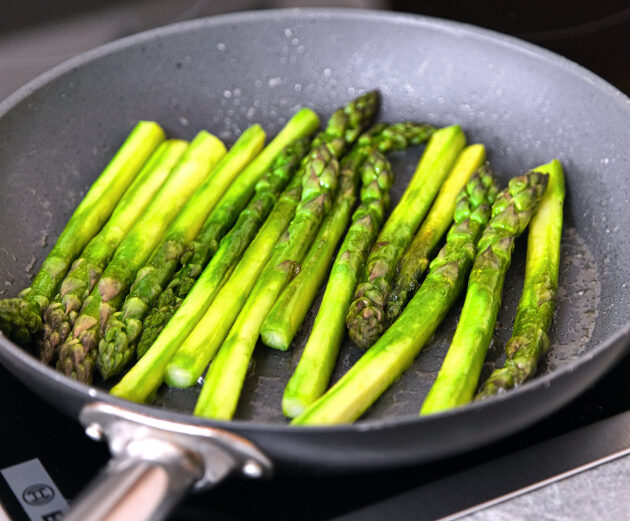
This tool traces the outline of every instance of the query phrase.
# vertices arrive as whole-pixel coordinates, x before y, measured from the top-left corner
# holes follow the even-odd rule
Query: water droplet
[[[189,121],[188,119],[184,117],[180,117],[179,120],[179,122],[183,127],[187,127],[189,125]]]
[[[323,71],[323,73],[324,77],[329,78],[331,76],[332,72],[330,68],[325,68]]]
[[[228,90],[224,90],[223,92],[223,96],[226,98],[230,98],[232,96],[232,92]]]
[[[226,47],[227,46],[223,43],[218,43],[217,45],[217,49],[220,51],[225,51]]]
[[[284,31],[284,34],[286,38],[291,38],[292,34],[292,30],[288,28],[287,27]]]
[[[294,47],[295,46],[299,45],[299,39],[295,38],[294,37],[291,41],[291,43]]]
[[[302,85],[298,83],[299,84],[295,84],[294,89],[296,92],[300,92],[302,89]]]
[[[262,81],[260,80],[255,80],[254,85],[258,88],[262,87]]]
[[[282,84],[282,79],[278,77],[273,77],[275,78],[270,78],[268,81],[268,86],[271,88],[273,88],[278,86]]]

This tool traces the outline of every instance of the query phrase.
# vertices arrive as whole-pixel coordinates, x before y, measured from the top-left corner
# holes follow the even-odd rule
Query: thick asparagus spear
[[[549,350],[550,342],[548,334],[553,318],[558,281],[565,190],[562,166],[557,159],[534,170],[549,175],[549,182],[537,212],[532,218],[529,227],[524,286],[514,323],[513,333],[505,348],[508,358],[503,367],[495,370],[484,384],[476,398],[484,398],[521,384],[535,374],[539,359]]]
[[[490,204],[496,195],[497,189],[493,178],[487,170],[482,170],[470,180],[459,196],[454,214],[454,223],[448,233],[445,245],[431,264],[429,274],[399,318],[383,335],[333,387],[294,420],[293,425],[335,424],[354,421],[407,369],[430,338],[463,289],[476,252],[476,244],[490,216]]]
[[[421,276],[427,268],[432,254],[452,220],[457,197],[471,176],[485,160],[485,149],[483,145],[477,144],[465,148],[458,158],[452,170],[442,186],[431,209],[416,235],[400,260],[388,299],[387,311],[385,320],[386,324],[391,324],[400,314],[402,310],[415,291]]]
[[[180,258],[185,248],[196,236],[203,223],[231,182],[262,149],[266,135],[259,125],[253,125],[242,134],[230,150],[191,197],[168,229],[165,236],[152,254],[149,260],[139,271],[121,310],[110,317],[107,323],[99,345],[98,365],[102,376],[106,379],[120,372],[135,352],[135,345],[142,329],[142,320],[179,265]]]
[[[271,255],[275,245],[293,217],[301,195],[301,178],[296,175],[278,200],[261,229],[243,255],[232,274],[219,291],[206,312],[190,334],[184,341],[168,364],[165,377],[167,384],[176,387],[188,387],[195,384],[222,343],[240,310],[243,306],[254,284]],[[181,307],[178,314],[183,311]]]
[[[362,282],[357,289],[354,300],[350,307],[346,321],[349,334],[354,343],[365,350],[383,333],[385,308],[390,286],[399,258],[407,247],[430,206],[442,183],[465,144],[465,136],[459,126],[452,126],[438,130],[433,134],[421,159],[417,169],[400,201],[384,225],[368,258]]]
[[[145,165],[116,207],[112,215],[100,232],[90,242],[80,256],[72,265],[54,301],[45,309],[43,328],[38,334],[37,341],[40,357],[46,364],[55,360],[58,346],[65,341],[80,310],[84,300],[91,292],[121,241],[148,205],[167,177],[173,167],[187,147],[187,142],[178,140],[169,140],[161,144]]]
[[[380,153],[371,153],[361,166],[361,177],[363,186],[361,192],[361,204],[354,213],[353,220],[332,268],[327,286],[312,330],[299,362],[284,392],[282,404],[284,414],[289,417],[297,416],[323,393],[330,378],[339,349],[345,333],[345,317],[355,291],[359,275],[374,239],[383,221],[389,200],[389,189],[393,181],[393,172],[389,163]]]
[[[356,199],[354,187],[360,175],[364,181],[366,197],[374,204],[374,192],[384,199],[379,208],[387,207],[389,203],[388,190],[391,184],[389,163],[376,150],[383,153],[419,144],[427,140],[435,129],[431,126],[419,123],[407,122],[393,125],[382,124],[376,125],[361,136],[351,152],[342,160],[340,173],[342,187],[337,195],[334,207],[323,223],[314,242],[303,261],[300,273],[292,280],[279,297],[263,324],[261,331],[261,338],[268,346],[283,350],[288,348],[311,306],[317,292],[328,272],[336,247],[344,232]],[[334,305],[339,312],[342,308],[339,302]],[[344,317],[347,310],[347,304],[343,310]],[[384,183],[373,187],[374,182]],[[361,170],[367,159],[368,165]]]
[[[17,342],[23,344],[30,342],[32,336],[41,326],[43,312],[57,292],[71,264],[109,217],[120,199],[153,151],[165,138],[163,130],[156,122],[140,121],[92,186],[69,220],[30,286],[16,298],[0,300],[0,329]]]
[[[269,169],[280,152],[293,141],[307,136],[314,132],[319,124],[319,119],[316,113],[307,108],[303,108],[294,115],[280,132],[235,181],[209,216],[195,240],[189,244],[181,257],[182,266],[156,301],[146,317],[142,335],[138,344],[138,355],[141,356],[148,350],[191,289],[211,258],[217,250],[221,239],[232,226],[252,195],[256,183],[262,174]]]
[[[469,402],[473,397],[488,347],[493,333],[500,302],[505,274],[510,264],[515,241],[527,226],[541,199],[547,185],[548,175],[532,171],[510,180],[508,188],[499,195],[492,208],[492,217],[479,242],[478,251],[469,279],[466,297],[453,340],[438,375],[421,408],[421,415],[429,414],[453,408]]]
[[[277,157],[269,171],[262,177],[256,187],[256,193],[248,205],[241,213],[234,227],[223,239],[218,250],[187,297],[159,337],[155,348],[152,348],[153,357],[158,350],[172,351],[178,347],[193,329],[203,315],[242,254],[267,216],[282,190],[294,173],[308,147],[308,139],[302,138],[290,145]],[[196,376],[191,382],[185,382],[183,386],[193,385],[196,381]],[[163,372],[165,368],[161,368],[159,372]]]
[[[359,98],[333,114],[324,131],[317,135],[313,142],[309,153],[304,159],[297,175],[302,184],[302,199],[304,203],[315,199],[313,185],[319,182],[318,174],[332,177],[333,181],[328,180],[328,191],[334,183],[334,178],[331,174],[329,163],[336,160],[337,155],[341,155],[348,144],[352,143],[367,124],[376,109],[378,98],[377,92]],[[111,391],[112,394],[135,401],[145,401],[157,388],[162,383],[166,366],[181,342],[179,331],[179,320],[171,320],[152,346],[139,361]],[[309,206],[305,204],[302,213],[309,213]],[[264,227],[259,237],[266,231]],[[260,273],[260,268],[252,267]],[[329,200],[320,196],[320,200]],[[180,309],[179,315],[184,316]],[[257,239],[255,243],[262,242]]]
[[[100,336],[109,316],[119,309],[128,290],[137,272],[160,241],[169,225],[194,191],[201,184],[213,167],[226,152],[223,143],[209,133],[201,131],[189,146],[142,216],[134,225],[116,251],[114,256],[104,271],[97,285],[88,297],[80,314],[75,321],[72,333],[60,348],[57,368],[66,374],[84,382],[91,382],[93,365]]]

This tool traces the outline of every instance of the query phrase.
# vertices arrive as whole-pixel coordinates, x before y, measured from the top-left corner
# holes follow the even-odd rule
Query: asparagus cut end
[[[261,338],[264,344],[269,347],[282,351],[287,351],[290,345],[290,340],[286,334],[286,328],[276,328],[266,327],[261,330]]]

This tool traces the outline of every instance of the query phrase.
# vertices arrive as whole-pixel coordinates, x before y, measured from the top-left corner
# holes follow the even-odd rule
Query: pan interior
[[[630,115],[626,101],[578,68],[544,54],[456,26],[389,18],[303,15],[295,14],[276,17],[242,17],[239,24],[208,21],[160,32],[113,47],[49,80],[14,104],[5,104],[6,113],[0,117],[0,274],[0,297],[14,296],[27,285],[78,202],[131,127],[139,118],[159,121],[172,137],[189,138],[204,127],[231,144],[242,130],[256,121],[272,136],[299,106],[311,106],[325,119],[334,109],[364,91],[378,87],[383,95],[381,121],[420,120],[439,125],[461,123],[470,141],[486,144],[491,162],[503,185],[510,177],[557,157],[563,162],[568,183],[558,305],[552,333],[553,348],[540,373],[555,371],[586,355],[627,321],[628,239],[628,190]],[[285,422],[279,409],[282,392],[298,359],[314,317],[319,298],[291,350],[285,354],[258,345],[236,417],[267,422]],[[450,313],[410,370],[383,395],[362,421],[415,414],[434,379],[456,324],[461,303]],[[525,250],[524,236],[518,243],[507,279],[494,343],[486,369],[502,361],[501,348],[509,336],[522,284]],[[391,155],[396,173],[393,202],[399,198],[423,150],[418,148]],[[192,411],[200,386],[184,391],[161,388],[155,406],[181,411]],[[335,372],[335,380],[361,355],[357,347],[345,342]]]

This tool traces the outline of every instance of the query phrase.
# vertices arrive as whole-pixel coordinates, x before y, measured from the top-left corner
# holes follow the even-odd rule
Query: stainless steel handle
[[[72,505],[71,509],[64,517],[64,521],[162,521],[189,491],[209,488],[223,479],[229,474],[239,471],[247,477],[261,477],[271,473],[271,462],[249,441],[226,431],[208,427],[168,421],[102,403],[87,405],[79,416],[88,435],[94,439],[107,440],[114,457],[108,465]]]

